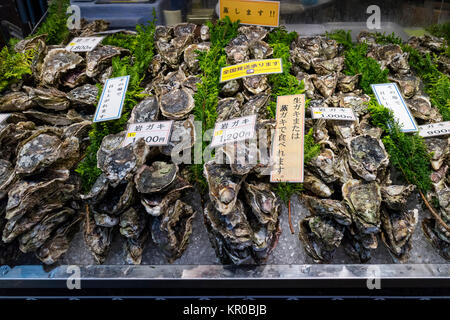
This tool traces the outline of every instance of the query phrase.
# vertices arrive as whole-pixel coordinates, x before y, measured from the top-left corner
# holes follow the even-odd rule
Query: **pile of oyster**
[[[79,177],[74,171],[89,143],[88,136],[96,103],[98,90],[94,83],[102,82],[101,78],[107,77],[107,69],[111,64],[112,56],[121,54],[122,49],[102,46],[87,54],[79,54],[66,51],[63,46],[49,46],[45,44],[46,35],[20,41],[14,48],[18,53],[33,48],[35,53],[32,63],[32,74],[0,95],[0,113],[11,113],[10,117],[0,125],[0,264],[14,264],[20,251],[24,253],[33,252],[44,264],[53,264],[66,252],[74,235],[77,231],[82,220]],[[109,26],[104,23],[84,23],[83,29],[78,31],[88,34],[104,30]]]
[[[291,45],[291,58],[294,72],[299,80],[304,80],[307,98],[311,99],[310,106],[352,108],[359,120],[354,122],[339,121],[307,120],[307,128],[313,128],[315,142],[321,144],[321,153],[306,166],[304,186],[309,192],[301,197],[312,214],[301,221],[299,237],[307,253],[317,262],[330,262],[335,251],[341,244],[349,255],[362,262],[367,262],[371,257],[371,251],[378,247],[378,233],[396,263],[407,261],[411,247],[411,238],[418,221],[418,209],[408,210],[406,204],[410,195],[414,190],[414,186],[393,184],[390,177],[391,169],[386,151],[382,142],[380,129],[371,126],[366,102],[371,98],[357,89],[358,76],[348,76],[341,73],[344,67],[343,51],[335,41],[320,37],[300,37]],[[420,87],[420,80],[411,70],[408,63],[408,53],[404,53],[399,45],[376,45],[374,36],[364,32],[359,35],[358,40],[369,44],[369,56],[378,61],[383,69],[388,68],[390,81],[397,83],[418,124],[442,121],[442,117]],[[434,169],[439,169],[448,155],[448,139],[432,138],[441,142],[436,145]],[[448,252],[448,232],[434,238],[447,237],[440,244],[446,243]],[[449,191],[448,187],[439,179],[443,194]],[[439,203],[444,211],[447,204],[444,199]],[[437,225],[433,224],[435,232]]]
[[[280,206],[280,201],[272,190],[267,173],[269,162],[256,160],[268,160],[261,157],[261,150],[254,153],[256,141],[248,141],[244,143],[228,144],[216,149],[215,158],[204,165],[204,174],[207,180],[209,189],[209,199],[204,208],[204,216],[211,242],[222,263],[227,264],[234,264],[263,263],[275,247],[281,231],[279,222]],[[244,116],[257,115],[256,133],[265,128],[269,139],[276,123],[267,115],[267,107],[270,97],[270,89],[266,75],[258,75],[230,81],[225,83],[221,90],[217,108],[218,117],[217,121],[223,121]],[[226,46],[227,63],[231,65],[258,59],[272,58],[273,50],[265,41],[268,31],[264,28],[253,26],[244,26],[239,28],[239,35]]]
[[[197,58],[198,52],[209,50],[209,31],[192,24],[184,23],[172,27],[158,26],[155,32],[156,54],[148,70],[152,77],[145,85],[145,93],[150,95],[134,107],[129,119],[129,123],[143,123],[160,120],[174,120],[169,146],[160,147],[149,147],[142,138],[133,144],[123,146],[126,131],[105,137],[97,154],[98,166],[102,172],[89,194],[83,197],[87,204],[88,220],[84,228],[85,242],[98,263],[103,263],[107,257],[115,229],[124,237],[125,262],[129,264],[140,264],[144,248],[149,236],[171,262],[180,257],[187,247],[192,230],[192,222],[195,215],[192,192],[194,188],[187,182],[186,171],[181,163],[174,163],[172,155],[179,155],[182,160],[184,152],[190,157],[190,149],[194,145],[196,136],[192,112],[194,105],[194,95],[201,78],[197,75],[200,71]]]

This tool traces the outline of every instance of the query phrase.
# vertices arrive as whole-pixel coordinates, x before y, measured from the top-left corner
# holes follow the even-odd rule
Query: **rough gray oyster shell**
[[[147,194],[160,191],[168,187],[174,181],[177,176],[178,171],[178,167],[176,164],[157,161],[150,166],[143,165],[137,172],[134,178],[136,185],[137,190],[141,193]]]
[[[120,56],[122,52],[127,50],[116,47],[107,45],[98,45],[96,48],[86,54],[86,75],[91,78],[97,76],[106,66],[111,64],[112,59],[117,56]]]
[[[360,177],[367,181],[374,181],[382,174],[383,174],[389,162],[389,157],[381,141],[368,135],[360,135],[349,140],[347,147],[349,151],[349,165]]]
[[[23,111],[32,108],[35,104],[32,98],[27,93],[20,91],[15,92],[11,92],[0,96],[0,112],[10,112]]]
[[[84,231],[84,236],[85,242],[97,263],[101,264],[105,261],[109,251],[112,239],[112,228],[102,227],[96,225],[94,219],[89,219],[91,220],[85,222]]]
[[[65,73],[76,68],[81,64],[84,63],[84,59],[79,55],[75,53],[66,51],[65,49],[51,49],[48,53],[44,60],[42,67],[41,80],[44,85],[55,85]]]
[[[150,96],[137,104],[133,109],[131,113],[129,118],[128,123],[144,123],[146,122],[157,121],[159,113],[159,107],[157,99],[155,96]]]
[[[337,73],[332,73],[322,76],[313,75],[311,78],[313,82],[316,89],[326,98],[328,98],[333,95],[334,92],[336,88],[338,81],[338,77]]]
[[[416,118],[428,121],[435,122],[442,122],[442,116],[437,109],[433,107],[430,101],[427,97],[417,95],[407,101],[408,106],[411,111],[412,115]]]
[[[70,102],[67,97],[67,94],[54,88],[47,89],[42,87],[34,88],[24,86],[24,89],[36,104],[45,109],[53,110],[58,111],[66,110],[70,106]]]
[[[161,96],[160,101],[160,107],[162,115],[168,119],[179,120],[187,117],[188,114],[194,109],[195,103],[192,95],[190,91],[186,89],[176,89]]]
[[[342,202],[337,200],[327,199],[320,199],[312,196],[302,195],[301,199],[305,202],[306,205],[313,215],[322,216],[320,217],[332,219],[338,223],[347,226],[351,225],[352,221],[352,217],[350,213]]]
[[[342,186],[342,194],[345,202],[352,216],[356,226],[359,231],[364,234],[376,233],[379,231],[380,223],[381,190],[377,182],[366,183],[359,180],[350,180]]]
[[[87,84],[76,88],[72,90],[67,94],[67,98],[73,103],[71,104],[78,104],[83,106],[85,105],[89,105],[93,106],[97,104],[98,89],[96,85]]]

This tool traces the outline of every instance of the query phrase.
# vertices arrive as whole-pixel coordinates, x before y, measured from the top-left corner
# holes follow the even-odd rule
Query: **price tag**
[[[223,67],[221,70],[221,74],[220,83],[240,78],[257,75],[265,74],[282,73],[283,71],[282,62],[281,58],[279,59],[269,59],[255,60],[231,66]]]
[[[130,76],[125,76],[121,77],[113,78],[107,80],[104,87],[95,115],[93,122],[98,122],[118,119],[121,117],[122,109],[127,89]]]
[[[335,108],[311,107],[311,115],[313,119],[322,119],[337,120],[356,121],[357,119],[352,109],[350,108]]]
[[[401,132],[417,132],[418,128],[416,123],[401,94],[396,84],[394,83],[388,83],[386,84],[375,84],[371,85],[372,89],[375,94],[379,104],[384,106],[389,109],[393,111],[394,117],[399,123],[402,127]]]
[[[66,46],[66,50],[68,51],[77,52],[89,52],[93,50],[103,39],[105,37],[76,37]]]
[[[12,114],[7,113],[5,114],[0,114],[0,124],[7,120],[11,115]]]
[[[304,176],[304,142],[305,108],[305,94],[300,95],[284,96],[277,96],[276,128],[273,143],[272,155],[274,164],[271,171],[271,182],[290,182],[299,183],[303,182]]]
[[[169,121],[150,122],[142,123],[135,123],[128,126],[127,134],[123,143],[123,146],[133,143],[135,143],[138,139],[143,138],[148,145],[153,146],[163,146],[168,144],[169,142],[173,124],[173,120]]]
[[[211,143],[211,147],[214,148],[228,143],[232,143],[242,141],[248,139],[253,139],[255,135],[256,115],[249,115],[251,116],[242,117],[222,122],[216,123],[214,131],[213,138]]]
[[[446,122],[428,124],[426,125],[422,125],[418,127],[419,131],[419,135],[423,137],[429,137],[445,135],[449,135],[450,133],[450,121],[446,121]]]
[[[231,0],[220,0],[220,11],[219,15],[221,19],[227,16],[233,21],[239,20],[241,24],[257,25],[271,27],[279,27],[280,1],[253,1]]]

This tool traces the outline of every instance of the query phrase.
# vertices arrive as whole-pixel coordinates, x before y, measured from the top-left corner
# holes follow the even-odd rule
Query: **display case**
[[[192,289],[186,295],[212,294],[209,289],[219,286],[231,295],[254,294],[258,288],[275,289],[285,295],[377,294],[369,290],[380,279],[384,287],[413,295],[448,292],[450,276],[450,105],[449,2],[441,1],[290,0],[286,1],[150,1],[56,0],[50,3],[48,15],[30,36],[2,51],[0,94],[0,295],[11,289],[34,288],[42,293],[50,286],[62,294],[78,294],[67,290],[67,279],[77,277],[89,288],[150,288],[150,295],[180,295],[178,289]],[[79,8],[80,29],[67,29],[67,7]],[[99,45],[85,48],[80,37],[103,37]],[[210,146],[214,138],[229,135],[230,142]],[[289,159],[301,164],[289,167]],[[113,120],[103,121],[102,114]]]

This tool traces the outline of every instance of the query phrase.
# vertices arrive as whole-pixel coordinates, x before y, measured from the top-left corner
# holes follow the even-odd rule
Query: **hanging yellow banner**
[[[235,65],[224,67],[221,70],[220,83],[244,77],[264,74],[283,73],[282,61],[279,57],[279,59],[270,59],[254,60]]]
[[[220,0],[220,13],[219,15],[221,19],[228,15],[232,22],[240,19],[240,23],[244,24],[265,26],[270,27],[278,27],[279,23],[280,1],[250,1],[228,0]]]

